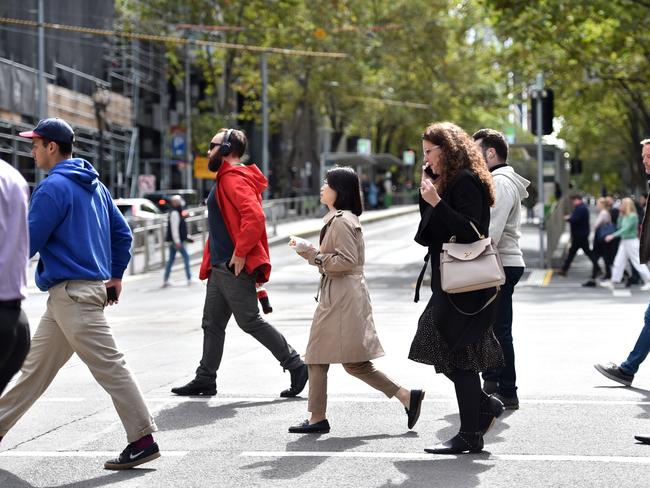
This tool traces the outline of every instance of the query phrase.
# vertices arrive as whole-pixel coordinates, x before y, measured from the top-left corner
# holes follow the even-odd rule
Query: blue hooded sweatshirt
[[[40,258],[36,273],[36,283],[39,289],[44,291],[61,282],[68,280],[105,280],[122,277],[130,258],[131,232],[123,216],[115,205],[107,188],[99,181],[97,172],[89,162],[79,158],[74,158],[59,162],[33,192],[29,209],[30,257],[40,252]]]

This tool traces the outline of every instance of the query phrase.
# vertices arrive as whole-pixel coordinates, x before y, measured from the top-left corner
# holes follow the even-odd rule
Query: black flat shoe
[[[289,433],[313,434],[330,433],[330,426],[327,419],[318,422],[313,424],[309,424],[309,420],[306,420],[300,424],[288,428]]]
[[[217,394],[216,384],[204,383],[198,381],[195,379],[185,385],[178,387],[172,388],[171,391],[173,393],[180,396],[213,396]]]
[[[493,426],[497,418],[501,416],[505,408],[501,401],[492,394],[481,403],[479,418],[479,430],[483,435],[489,431]]]
[[[477,453],[482,451],[484,446],[483,437],[481,433],[469,433],[460,431],[454,438],[447,441],[429,448],[424,449],[425,452],[433,454],[459,454],[467,452],[472,453]]]
[[[413,428],[417,422],[420,415],[422,402],[425,396],[425,390],[411,390],[410,394],[409,409],[405,408],[406,413],[408,418],[407,426],[409,430]]]
[[[646,436],[635,436],[635,439],[641,443],[644,444],[650,444],[650,437]]]
[[[294,397],[301,393],[305,387],[307,383],[308,379],[308,368],[305,363],[297,368],[290,370],[291,381],[291,385],[289,389],[283,390],[280,394],[281,397]]]

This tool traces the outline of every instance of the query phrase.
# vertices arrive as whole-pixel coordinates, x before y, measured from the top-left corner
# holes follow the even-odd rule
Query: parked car
[[[144,198],[121,198],[113,200],[130,225],[145,223],[150,220],[163,218],[164,213],[149,200]]]
[[[168,190],[163,190],[144,194],[143,198],[147,199],[154,203],[161,211],[165,212],[169,210],[170,206],[170,200],[173,195],[179,195],[184,199],[186,207],[194,207],[202,204],[199,197],[197,190],[187,189],[172,189]]]

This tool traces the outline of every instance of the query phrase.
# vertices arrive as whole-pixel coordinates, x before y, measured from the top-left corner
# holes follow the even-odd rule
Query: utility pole
[[[544,236],[545,232],[545,198],[544,194],[543,149],[542,141],[543,133],[542,101],[544,86],[544,78],[543,73],[538,73],[534,92],[536,97],[536,118],[538,173],[538,199],[542,204],[542,209],[539,227],[540,255],[540,264],[542,268],[545,268]]]
[[[189,44],[186,44],[185,53],[185,108],[186,130],[186,165],[185,188],[191,189],[193,187],[192,183],[193,167],[192,142],[191,102],[191,80],[190,71],[191,67],[190,62],[190,53]]]
[[[267,95],[268,75],[267,54],[265,51],[261,56],[262,95],[262,170],[264,175],[268,181],[269,175],[269,150],[268,146],[269,132],[268,93]],[[264,192],[264,198],[268,198],[269,192],[268,185],[267,188]]]
[[[42,119],[47,118],[48,113],[47,94],[47,86],[45,76],[45,57],[44,34],[44,0],[39,0],[38,3],[38,103],[37,112],[39,120]],[[38,183],[44,178],[44,174],[42,170],[38,169],[36,171],[36,179]]]

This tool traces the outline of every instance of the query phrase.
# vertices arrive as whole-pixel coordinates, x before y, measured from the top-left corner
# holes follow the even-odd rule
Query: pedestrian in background
[[[252,336],[273,354],[283,368],[290,371],[291,387],[279,393],[281,397],[295,397],[304,389],[308,378],[308,369],[298,354],[287,342],[284,336],[260,315],[256,285],[269,281],[271,267],[266,230],[265,216],[262,207],[262,192],[267,188],[267,180],[255,164],[242,164],[241,158],[245,154],[247,139],[243,131],[232,129],[220,129],[212,138],[207,155],[209,171],[216,172],[215,183],[207,199],[209,232],[199,276],[201,280],[208,279],[202,322],[203,336],[203,353],[194,379],[185,385],[173,388],[172,392],[178,395],[217,395],[216,378],[223,354],[226,326],[233,315],[240,328]]]
[[[289,428],[290,433],[326,433],[331,430],[326,414],[327,404],[327,375],[330,364],[340,363],[347,373],[358,378],[390,398],[396,397],[404,406],[407,416],[407,428],[412,429],[418,420],[425,392],[421,390],[406,390],[375,368],[371,360],[385,355],[374,327],[371,303],[363,271],[365,259],[365,245],[359,217],[363,211],[358,176],[351,167],[338,167],[328,171],[319,198],[329,209],[321,229],[319,250],[303,241],[304,247],[298,249],[294,243],[295,250],[312,265],[317,266],[321,275],[317,306],[312,323],[305,358],[309,371],[309,396],[308,407],[311,417],[300,424]]]
[[[617,231],[604,237],[606,243],[612,242],[615,238],[620,238],[620,242],[618,248],[614,261],[612,269],[611,280],[605,280],[600,283],[602,286],[613,289],[615,284],[621,282],[628,259],[644,281],[642,290],[650,290],[650,271],[646,265],[641,263],[639,257],[640,240],[637,236],[638,228],[638,217],[634,203],[631,198],[627,197],[622,200],[620,208],[618,227]]]
[[[169,278],[176,255],[177,250],[181,254],[184,263],[188,286],[192,283],[191,279],[190,260],[189,256],[185,247],[185,242],[188,242],[188,236],[187,227],[185,219],[184,202],[180,195],[173,195],[170,200],[171,206],[169,213],[169,217],[166,241],[170,242],[169,251],[169,255],[164,274],[164,280],[163,287],[169,287]]]
[[[490,301],[496,292],[494,288],[450,295],[441,289],[439,258],[443,243],[449,242],[454,235],[458,243],[474,243],[478,238],[475,228],[483,235],[488,235],[490,220],[490,207],[496,202],[492,178],[478,148],[470,136],[454,124],[445,122],[430,125],[424,132],[422,142],[424,158],[419,201],[421,217],[415,241],[428,248],[432,271],[431,288],[433,293],[419,320],[417,330],[410,349],[409,359],[434,366],[437,373],[443,373],[454,383],[460,416],[459,433],[450,440],[424,450],[436,454],[455,454],[481,451],[484,446],[483,436],[502,412],[504,407],[499,400],[482,391],[479,373],[504,366],[503,354],[492,328],[496,315],[497,301]]]
[[[28,184],[19,172],[0,158],[0,237],[0,275],[2,279],[0,283],[0,396],[11,379],[20,369],[30,348],[30,330],[26,315],[21,307],[22,300],[26,298],[27,269],[29,254],[29,238],[27,214],[28,210],[29,190]]]
[[[519,242],[521,235],[521,202],[528,196],[527,189],[531,182],[516,173],[512,167],[507,164],[508,152],[508,145],[503,135],[492,129],[481,129],[472,135],[481,152],[493,179],[495,195],[495,203],[490,212],[489,234],[495,243],[504,268],[506,281],[500,290],[497,307],[496,320],[493,326],[494,332],[503,350],[505,364],[503,368],[484,371],[482,375],[484,380],[483,389],[487,394],[492,394],[501,401],[506,409],[514,410],[519,408],[516,381],[515,356],[512,331],[513,314],[512,305],[512,297],[515,287],[523,275],[525,264]]]
[[[596,370],[608,378],[626,386],[630,386],[640,366],[646,358],[650,350],[650,303],[645,311],[644,318],[644,324],[632,351],[629,354],[626,360],[619,365],[612,363],[595,365]],[[647,219],[648,213],[647,198],[644,214],[644,219],[641,225],[640,243],[638,250],[638,261],[644,265],[650,261],[650,232]],[[646,175],[650,179],[650,139],[645,139],[641,141],[642,149],[642,159]],[[643,436],[635,436],[635,439],[644,444],[650,444],[650,435]]]
[[[579,249],[591,260],[593,268],[593,275],[598,276],[601,271],[590,249],[589,242],[590,227],[589,222],[589,211],[580,194],[574,193],[570,198],[573,209],[572,213],[564,218],[570,223],[571,244],[565,261],[561,269],[555,272],[560,276],[566,276],[573,260]]]
[[[87,365],[96,380],[109,394],[127,434],[129,444],[117,458],[106,462],[104,468],[118,470],[131,468],[159,457],[159,449],[151,434],[157,429],[139,388],[115,342],[104,315],[104,306],[117,304],[122,290],[122,277],[130,258],[131,232],[124,218],[114,203],[108,189],[99,181],[97,172],[88,161],[72,157],[74,134],[69,124],[58,118],[42,119],[33,131],[21,132],[20,136],[32,139],[32,155],[39,169],[49,173],[34,190],[29,210],[30,257],[39,252],[40,257],[36,273],[36,283],[40,290],[48,292],[47,308],[36,331],[17,384],[0,399],[0,436],[4,436],[44,392],[59,371],[74,353]]]
[[[614,248],[618,243],[611,240],[606,242],[605,238],[608,234],[615,232],[615,224],[612,224],[610,208],[610,205],[606,198],[600,197],[597,201],[596,206],[599,212],[594,223],[594,234],[592,251],[596,264],[602,257],[605,268],[605,274],[603,278],[607,280],[611,279],[611,269],[615,254]],[[592,273],[591,278],[581,285],[587,287],[595,287],[598,267],[592,267]]]

